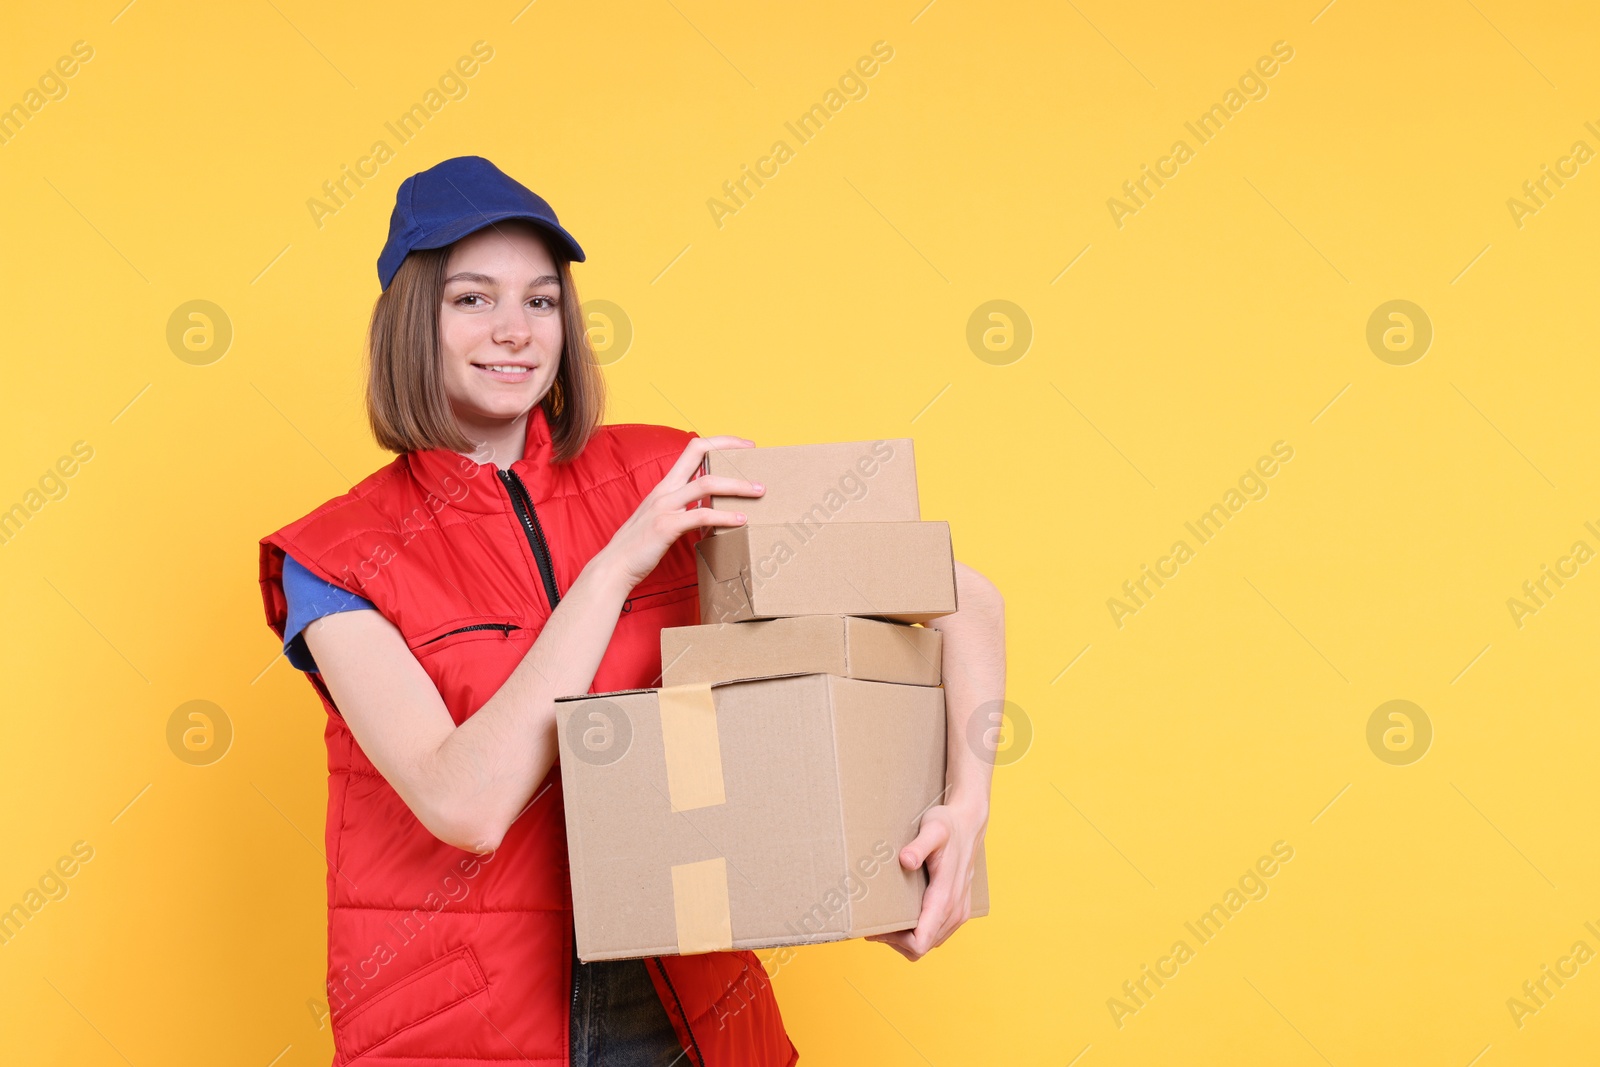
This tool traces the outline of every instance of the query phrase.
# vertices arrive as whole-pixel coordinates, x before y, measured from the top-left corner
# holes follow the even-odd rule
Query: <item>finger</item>
[[[931,886],[924,896],[923,904],[916,928],[911,933],[911,945],[920,954],[926,953],[935,945],[938,935],[942,932],[948,917],[948,908],[949,896],[948,891],[940,887]]]
[[[686,484],[701,464],[706,453],[715,450],[754,447],[754,441],[734,435],[722,435],[711,437],[695,437],[690,440],[685,449],[658,485],[658,489],[672,489]]]
[[[912,930],[896,930],[866,936],[866,940],[876,941],[888,944],[898,945],[903,948],[907,946]]]
[[[881,935],[872,935],[867,939],[882,943],[890,947],[909,960],[915,962],[918,956],[910,946],[908,932],[902,931],[897,931]]]
[[[942,820],[925,818],[916,837],[900,853],[900,863],[906,870],[916,870],[923,865],[929,854],[942,847],[948,842],[950,833],[948,825]]]
[[[689,530],[708,526],[731,527],[743,525],[749,520],[743,513],[724,509],[700,508],[691,508],[684,510],[676,510],[668,513],[668,529],[674,540]]]
[[[741,477],[749,477],[745,469],[745,457],[738,454],[739,448],[727,450],[721,450],[727,453],[719,458],[719,465],[730,471],[735,475]],[[740,440],[746,441],[751,448],[755,443],[741,438]]]
[[[662,496],[663,503],[674,509],[684,507],[698,500],[707,499],[713,496],[761,497],[765,492],[765,488],[757,489],[754,483],[744,479],[721,475],[704,475],[694,479],[686,485],[668,490]]]
[[[970,898],[969,890],[959,885],[959,872],[962,866],[948,851],[941,851],[934,856],[929,865],[930,875],[929,884],[924,896],[925,909],[934,909],[935,917],[928,927],[929,941],[926,950],[937,947],[965,920]],[[924,928],[921,919],[928,918],[926,912],[919,920],[919,933]]]
[[[970,916],[970,896],[965,892],[952,891],[945,901],[942,910],[942,918],[936,931],[930,948],[936,948],[943,944]]]

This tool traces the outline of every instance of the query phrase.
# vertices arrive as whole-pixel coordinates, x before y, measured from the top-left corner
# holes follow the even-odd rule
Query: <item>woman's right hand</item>
[[[693,477],[709,450],[755,446],[743,437],[693,438],[679,459],[590,565],[572,586],[510,677],[462,724],[455,723],[440,693],[398,629],[376,611],[351,611],[325,616],[306,627],[306,640],[332,696],[361,749],[429,831],[448,844],[481,854],[495,849],[557,760],[554,699],[589,688],[607,647],[625,596],[654,569],[679,535],[698,526],[740,526],[745,520],[738,512],[685,506],[710,494],[758,497],[765,491],[745,480],[727,477]]]
[[[758,483],[732,477],[707,475],[694,478],[707,451],[754,447],[754,442],[738,436],[694,437],[659,484],[645,497],[631,517],[620,527],[602,553],[617,568],[630,591],[656,568],[663,556],[682,534],[692,529],[709,526],[734,527],[745,523],[744,513],[707,507],[689,508],[689,504],[712,495],[760,497],[765,489]]]

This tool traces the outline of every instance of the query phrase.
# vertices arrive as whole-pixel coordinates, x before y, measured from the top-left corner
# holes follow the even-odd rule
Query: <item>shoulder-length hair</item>
[[[411,251],[374,305],[367,338],[367,415],[378,445],[397,454],[441,448],[469,454],[479,447],[460,430],[445,392],[439,337],[445,270],[451,247]],[[604,405],[604,382],[590,344],[569,262],[552,251],[561,285],[560,297],[564,339],[557,376],[542,403],[551,432],[554,462],[565,462],[579,455],[602,420]]]

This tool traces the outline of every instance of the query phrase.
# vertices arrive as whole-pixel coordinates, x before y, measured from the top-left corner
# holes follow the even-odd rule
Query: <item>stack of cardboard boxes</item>
[[[696,546],[702,624],[662,630],[662,687],[560,699],[558,722],[578,951],[584,961],[822,942],[915,927],[927,875],[901,869],[897,852],[915,836],[922,812],[942,800],[945,786],[946,732],[940,631],[917,626],[958,608],[949,525],[920,518],[912,441],[900,440],[713,451],[701,470],[765,484],[763,497],[711,497],[711,507],[746,512],[747,524],[710,531]],[[972,890],[974,913],[988,913],[982,852]]]

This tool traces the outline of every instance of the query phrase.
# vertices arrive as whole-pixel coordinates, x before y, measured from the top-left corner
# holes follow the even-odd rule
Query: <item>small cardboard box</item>
[[[701,624],[818,614],[867,616],[922,623],[957,610],[955,571],[949,524],[943,521],[911,522],[839,522],[810,527],[747,523],[696,543]]]
[[[901,868],[897,852],[914,838],[924,810],[941,800],[944,788],[946,729],[943,688],[889,684],[814,673],[558,698],[557,723],[578,955],[586,961],[817,943],[915,927],[927,874]]]
[[[942,635],[938,630],[901,623],[838,615],[812,615],[764,620],[663,628],[660,635],[664,686],[803,672],[815,672],[890,683],[931,686],[941,683]]]
[[[761,497],[710,496],[710,507],[744,512],[752,525],[793,523],[817,525],[828,522],[915,521],[920,519],[913,441],[909,438],[871,441],[717,450],[706,453],[700,471],[763,483],[766,492]],[[729,527],[711,527],[711,534],[721,536]]]

